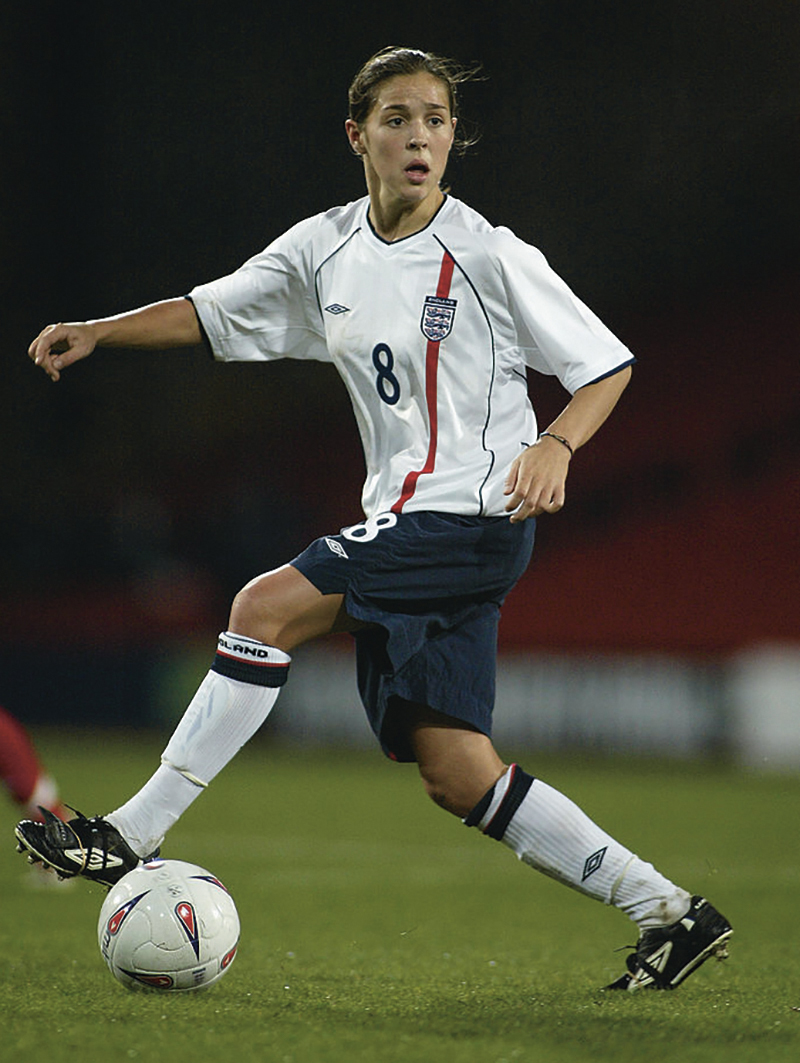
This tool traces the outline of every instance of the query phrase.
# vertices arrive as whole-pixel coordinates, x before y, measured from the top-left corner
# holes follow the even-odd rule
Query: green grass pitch
[[[707,964],[674,993],[604,994],[598,988],[623,970],[624,954],[613,951],[636,940],[635,928],[622,916],[520,865],[509,851],[459,824],[425,799],[412,766],[391,765],[377,752],[325,754],[256,739],[216,781],[173,830],[163,853],[205,865],[222,878],[236,898],[242,922],[241,952],[226,979],[206,993],[171,996],[127,992],[106,970],[96,945],[96,920],[105,892],[80,881],[65,889],[35,889],[11,838],[16,812],[7,800],[0,807],[1,956],[2,1060],[199,1060],[329,1063],[486,1063],[594,1061],[722,1061],[773,1063],[800,1059],[800,936],[795,906],[800,898],[800,851],[797,834],[800,778],[757,774],[711,763],[516,756],[526,768],[568,793],[606,828],[687,888],[708,894],[736,927],[729,962]],[[35,737],[68,799],[88,814],[109,810],[133,792],[156,764],[163,740],[158,736],[45,732]]]

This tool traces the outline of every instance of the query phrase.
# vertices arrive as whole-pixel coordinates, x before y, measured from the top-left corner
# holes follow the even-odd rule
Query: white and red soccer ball
[[[240,930],[239,916],[232,897],[220,881],[204,868],[180,860],[155,860],[142,865],[125,875],[109,892],[101,908],[98,925],[98,940],[101,952],[111,972],[125,987],[167,991],[188,991],[207,987],[218,981],[230,967],[236,954]]]

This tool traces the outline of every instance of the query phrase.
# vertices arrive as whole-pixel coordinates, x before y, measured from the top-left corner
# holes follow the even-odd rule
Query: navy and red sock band
[[[508,826],[535,780],[515,764],[510,768],[510,777],[506,791],[497,809],[489,822],[483,829],[483,833],[496,840],[502,840]],[[465,826],[476,826],[480,824],[491,806],[496,787],[491,787],[464,820]]]
[[[233,635],[227,632],[219,636],[218,646],[211,670],[228,678],[258,686],[277,687],[284,685],[287,679],[290,663],[290,657],[282,651],[249,638]]]

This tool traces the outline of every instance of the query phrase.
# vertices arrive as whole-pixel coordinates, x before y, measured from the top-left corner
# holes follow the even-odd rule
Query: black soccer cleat
[[[74,819],[64,822],[42,807],[43,823],[26,820],[21,821],[15,829],[19,852],[26,852],[30,863],[40,863],[47,867],[52,867],[61,878],[83,877],[109,888],[143,861],[128,845],[117,830],[101,817],[88,818],[78,813]]]
[[[667,927],[644,930],[634,951],[626,960],[628,971],[605,989],[635,991],[642,988],[668,990],[673,989],[711,957],[721,960],[728,958],[727,943],[733,932],[732,927],[725,918],[702,897],[693,896],[689,910],[682,919]]]

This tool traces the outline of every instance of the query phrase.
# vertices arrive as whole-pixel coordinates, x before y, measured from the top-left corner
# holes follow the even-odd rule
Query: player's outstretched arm
[[[565,504],[565,487],[571,455],[592,437],[610,414],[632,376],[630,367],[626,367],[609,377],[579,389],[566,407],[534,445],[527,448],[513,462],[506,481],[505,494],[509,496],[506,508],[513,523],[545,513],[555,513]]]
[[[191,346],[201,343],[200,327],[194,307],[189,299],[177,298],[155,303],[136,310],[111,317],[84,322],[49,324],[30,345],[28,355],[55,381],[59,380],[61,371],[92,353],[96,347],[113,347],[141,349],[156,349]]]

